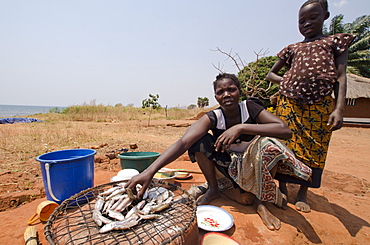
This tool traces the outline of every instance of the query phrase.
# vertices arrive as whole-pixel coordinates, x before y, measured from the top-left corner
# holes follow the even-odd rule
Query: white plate
[[[232,216],[226,211],[225,210],[215,206],[207,205],[202,205],[197,207],[197,211],[196,211],[198,227],[204,230],[209,231],[225,231],[229,229],[233,226],[234,222],[234,220]]]

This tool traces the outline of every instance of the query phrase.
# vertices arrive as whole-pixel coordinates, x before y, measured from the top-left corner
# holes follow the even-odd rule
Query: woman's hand
[[[139,184],[142,185],[142,188],[138,194],[137,192],[138,198],[141,198],[150,184],[153,178],[153,175],[148,172],[146,172],[144,171],[138,175],[134,176],[126,183],[125,188],[129,188],[133,190],[136,190],[136,186]]]
[[[218,151],[224,152],[230,149],[231,144],[237,139],[240,134],[240,130],[239,125],[236,125],[228,129],[218,137],[214,145],[215,146],[215,150]]]

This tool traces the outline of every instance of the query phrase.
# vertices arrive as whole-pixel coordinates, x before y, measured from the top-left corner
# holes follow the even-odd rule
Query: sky
[[[215,50],[218,48],[233,55],[238,54],[245,65],[256,60],[256,53],[272,56],[289,44],[304,40],[298,30],[297,23],[298,11],[304,0],[265,0],[259,1],[243,0],[74,0],[0,0],[0,105],[67,106],[89,104],[115,105],[119,104],[140,107],[143,100],[151,94],[158,94],[160,106],[185,108],[191,104],[197,104],[198,97],[208,97],[211,106],[218,104],[214,98],[212,84],[220,69],[224,72],[238,74],[238,69],[227,56]],[[353,22],[357,17],[370,14],[370,0],[330,0],[329,4],[330,18],[326,23],[327,27],[331,18],[339,14],[344,14],[344,23]]]

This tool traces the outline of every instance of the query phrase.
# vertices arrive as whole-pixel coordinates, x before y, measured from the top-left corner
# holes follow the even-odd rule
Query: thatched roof
[[[359,76],[352,74],[347,74],[347,90],[346,97],[347,99],[366,98],[370,98],[370,78],[367,78]]]

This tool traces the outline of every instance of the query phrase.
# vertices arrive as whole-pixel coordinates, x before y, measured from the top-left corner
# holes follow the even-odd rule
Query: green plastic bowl
[[[160,153],[154,152],[127,152],[117,155],[120,159],[121,168],[124,169],[135,169],[141,172],[143,171],[160,156]]]

